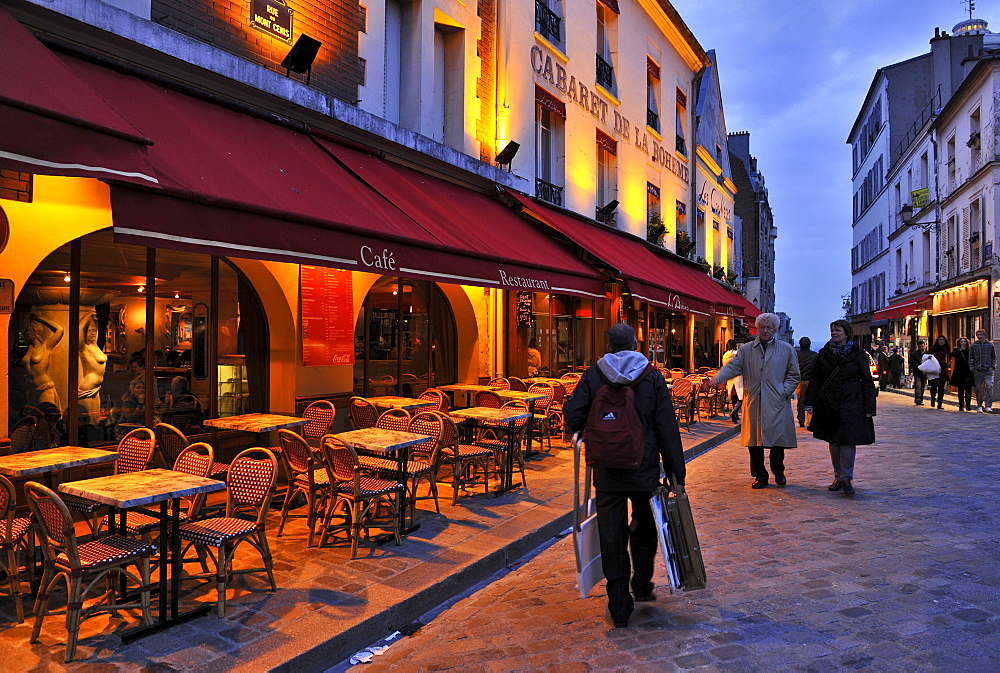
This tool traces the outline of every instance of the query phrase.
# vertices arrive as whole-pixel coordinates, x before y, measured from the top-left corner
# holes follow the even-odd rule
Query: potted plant
[[[690,256],[694,251],[696,244],[690,237],[687,231],[678,231],[676,235],[676,253],[681,256],[690,258]]]
[[[647,215],[647,228],[646,233],[648,242],[662,246],[663,238],[666,232],[666,228],[663,223],[661,213],[650,210]]]

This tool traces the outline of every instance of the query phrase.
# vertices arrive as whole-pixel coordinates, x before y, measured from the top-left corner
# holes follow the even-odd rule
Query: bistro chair
[[[451,406],[449,397],[442,391],[435,388],[428,388],[420,394],[419,399],[424,400],[429,400],[437,402],[437,406],[434,410],[446,413],[450,410]]]
[[[551,453],[551,429],[550,418],[551,406],[556,393],[553,385],[544,382],[536,383],[529,387],[528,393],[546,395],[545,399],[535,402],[534,407],[535,412],[533,418],[533,432],[538,432],[539,449],[541,449],[544,443],[548,443],[548,449]],[[529,436],[528,441],[534,441]]]
[[[179,396],[174,400],[169,409],[161,414],[163,421],[176,427],[185,433],[202,433],[204,429],[201,424],[203,419],[203,409],[200,401],[194,394],[186,393]]]
[[[34,448],[35,432],[37,422],[37,418],[33,416],[27,416],[18,420],[15,424],[10,433],[11,447],[11,453],[15,454],[30,451]]]
[[[320,547],[324,546],[331,531],[331,521],[338,512],[343,512],[345,523],[337,527],[348,532],[351,545],[351,558],[355,560],[362,529],[366,534],[371,527],[390,525],[397,546],[401,545],[398,515],[399,500],[405,487],[397,481],[377,478],[363,475],[358,457],[352,445],[333,435],[326,435],[321,442],[321,454],[329,475],[332,479],[335,497],[327,507],[321,526],[322,531]],[[381,504],[390,509],[388,525],[384,522],[374,523]]]
[[[553,389],[553,397],[550,403],[548,417],[550,426],[556,434],[563,436],[564,420],[564,415],[563,411],[567,390],[565,384],[561,381],[549,383]]]
[[[120,535],[112,535],[79,544],[70,512],[60,496],[43,485],[29,481],[24,487],[30,509],[34,528],[43,550],[44,570],[34,608],[36,618],[29,642],[37,643],[44,619],[49,613],[48,606],[52,591],[61,580],[65,581],[67,592],[66,625],[68,637],[65,661],[70,662],[75,655],[81,620],[95,613],[109,611],[116,615],[119,610],[140,608],[144,624],[150,625],[150,559],[156,550],[153,545]],[[133,604],[115,603],[115,583],[111,579],[113,574],[137,584],[141,603]],[[97,586],[103,586],[107,592],[103,600],[85,609],[84,601],[88,593]],[[127,565],[137,565],[138,576],[127,569]]]
[[[528,384],[520,378],[516,377],[508,377],[509,390],[525,392],[528,390]]]
[[[292,430],[283,429],[278,432],[282,456],[289,478],[281,514],[277,537],[281,537],[288,514],[295,497],[300,493],[306,498],[307,512],[307,524],[309,531],[307,547],[313,547],[314,532],[316,522],[322,515],[322,505],[329,494],[331,482],[321,461],[315,454],[313,447],[308,444],[307,440]]]
[[[374,427],[381,429],[400,431],[408,431],[411,416],[407,410],[396,408],[388,408],[378,418]],[[381,461],[387,460],[384,454],[377,452],[372,452],[362,449],[356,449],[360,457],[360,463],[363,469],[381,475],[385,464]],[[393,468],[395,472],[396,461],[392,458]]]
[[[509,381],[505,378],[501,377],[497,377],[490,380],[487,385],[490,387],[506,390],[510,390],[510,385]]]
[[[690,426],[693,420],[694,410],[694,402],[695,386],[689,379],[683,378],[673,380],[671,391],[674,410],[678,421],[684,421],[688,430],[690,431]]]
[[[506,422],[502,426],[497,423],[497,428],[502,428],[505,433],[514,433],[512,443],[514,449],[513,460],[520,470],[523,486],[527,488],[524,468],[525,464],[523,456],[522,445],[525,440],[528,419],[526,418],[514,422],[511,428]],[[484,439],[476,442],[476,446],[482,446],[492,449],[498,478],[503,467],[503,463],[510,448],[508,437],[501,437],[494,439]],[[528,403],[518,400],[512,400],[505,403],[501,408],[506,409],[513,409],[528,412]]]
[[[362,397],[355,396],[350,399],[349,406],[349,419],[353,429],[361,429],[374,427],[379,416],[378,410],[373,403]]]
[[[185,434],[172,425],[165,423],[157,423],[154,427],[154,433],[156,440],[156,446],[166,466],[175,465],[180,456],[189,445],[189,441]],[[205,475],[215,479],[224,480],[229,468],[228,464],[214,461],[214,452],[210,475]]]
[[[309,445],[318,448],[320,438],[332,431],[336,410],[333,403],[327,400],[318,400],[309,404],[303,411],[302,417],[310,421],[302,427],[301,435]]]
[[[560,381],[563,385],[565,389],[565,396],[570,398],[583,375],[576,373],[567,373],[560,376]]]
[[[153,431],[147,428],[138,428],[126,434],[118,443],[117,451],[119,455],[114,464],[114,474],[124,474],[138,472],[148,469],[156,444]],[[66,494],[62,497],[62,501],[69,510],[79,512],[87,516],[86,520],[91,532],[95,538],[99,527],[99,520],[97,512],[106,505],[89,499]]]
[[[186,549],[193,545],[197,551],[205,574],[193,575],[188,578],[211,579],[203,556],[213,557],[217,594],[217,617],[224,617],[226,602],[226,585],[234,575],[267,572],[272,592],[276,591],[271,554],[265,530],[266,517],[274,492],[277,474],[277,459],[271,450],[257,447],[245,450],[236,456],[230,467],[227,483],[227,502],[224,516],[203,519],[183,525],[179,528],[180,539],[188,543]],[[263,562],[263,567],[233,569],[233,560],[236,550],[244,541],[256,549]],[[213,555],[209,548],[214,548],[218,551]]]
[[[485,495],[489,490],[489,463],[493,456],[493,449],[461,443],[459,430],[453,418],[445,414],[441,414],[443,425],[443,432],[441,446],[442,463],[450,465],[452,473],[453,505],[457,504],[459,492],[467,487],[482,484]],[[482,479],[476,478],[477,470]]]
[[[475,396],[475,406],[494,408],[500,408],[503,404],[503,400],[497,392],[489,391],[478,391]]]
[[[200,442],[185,447],[174,461],[170,469],[175,471],[207,478],[213,472],[214,450],[208,443]],[[132,536],[141,536],[150,543],[152,534],[160,529],[159,513],[141,509],[128,510],[125,515],[125,533]],[[207,494],[198,494],[190,498],[181,498],[182,508],[177,517],[181,523],[196,519],[206,499]],[[103,529],[107,524],[106,516],[98,529]],[[172,513],[169,505],[168,515]]]
[[[17,557],[20,550],[25,551],[26,565],[34,560],[34,536],[30,533],[31,521],[29,517],[15,518],[16,494],[13,484],[7,477],[0,475],[0,523],[3,527],[0,531],[0,552],[5,552],[5,558],[0,557],[0,568],[6,577],[10,592],[15,601],[17,623],[24,622],[24,614],[20,568]]]

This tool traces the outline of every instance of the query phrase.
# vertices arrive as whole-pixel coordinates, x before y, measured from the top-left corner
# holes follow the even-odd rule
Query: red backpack
[[[654,368],[650,364],[630,385],[612,386],[602,372],[598,371],[605,382],[598,390],[592,402],[583,434],[586,453],[586,464],[594,467],[624,469],[637,469],[642,462],[645,452],[645,433],[634,403],[634,388]]]

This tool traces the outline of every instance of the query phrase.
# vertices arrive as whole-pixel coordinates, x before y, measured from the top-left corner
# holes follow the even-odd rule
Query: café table
[[[535,402],[546,399],[547,396],[543,394],[500,389],[492,390],[504,400],[516,400],[526,402],[532,417],[528,420],[527,439],[527,450],[525,454],[526,458],[531,457],[537,454],[532,448],[533,442],[534,419],[535,409]],[[542,447],[541,435],[538,447]]]
[[[403,409],[408,411],[418,409],[436,406],[437,403],[432,400],[423,400],[414,398],[394,396],[378,396],[374,397],[365,398],[374,405],[379,408],[396,408]]]
[[[363,428],[335,434],[337,438],[349,443],[357,449],[387,454],[395,453],[397,460],[397,477],[400,483],[407,484],[408,476],[406,469],[408,462],[408,451],[409,447],[426,442],[430,439],[429,435],[379,428]],[[406,517],[407,498],[404,490],[401,496],[397,514],[399,523],[400,536],[418,530],[421,524],[405,527]],[[394,537],[391,535],[377,536],[376,541],[380,544]]]
[[[470,396],[474,396],[477,393],[483,391],[497,392],[497,388],[484,385],[472,384],[449,384],[447,385],[437,386],[437,389],[450,393],[453,397],[454,405],[464,407],[472,406],[469,401]]]
[[[450,412],[452,416],[463,417],[473,422],[467,424],[467,442],[472,444],[477,423],[483,422],[492,424],[505,423],[508,440],[508,445],[505,459],[500,471],[500,482],[495,493],[498,495],[520,486],[521,482],[513,483],[513,458],[516,445],[516,434],[514,425],[518,420],[530,419],[532,414],[528,411],[523,411],[511,408],[499,409],[488,407],[471,407]]]
[[[218,429],[236,430],[255,434],[256,446],[267,446],[260,442],[260,436],[273,431],[298,427],[307,424],[309,420],[301,417],[276,414],[250,413],[205,420],[201,424],[212,428],[214,446]]]
[[[71,468],[115,461],[119,457],[117,451],[75,446],[58,447],[21,453],[0,457],[0,474],[13,478],[33,476],[42,474],[44,486],[52,488],[54,472]]]
[[[180,552],[179,517],[181,498],[224,490],[226,486],[225,482],[167,469],[151,469],[137,472],[119,474],[59,484],[59,491],[108,505],[113,509],[108,519],[110,532],[114,533],[119,526],[124,531],[126,510],[156,503],[160,505],[159,547],[158,618],[152,625],[133,628],[120,635],[125,643],[159,631],[169,626],[211,612],[209,603],[178,615],[180,582],[182,569]],[[120,521],[115,521],[116,511]],[[170,562],[168,574],[168,554]]]

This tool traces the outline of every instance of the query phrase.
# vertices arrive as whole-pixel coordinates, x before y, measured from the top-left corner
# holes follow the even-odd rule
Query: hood
[[[642,372],[649,364],[649,360],[641,353],[637,351],[623,351],[616,353],[609,353],[603,356],[597,363],[598,368],[611,383],[617,385],[625,385],[635,381]]]

